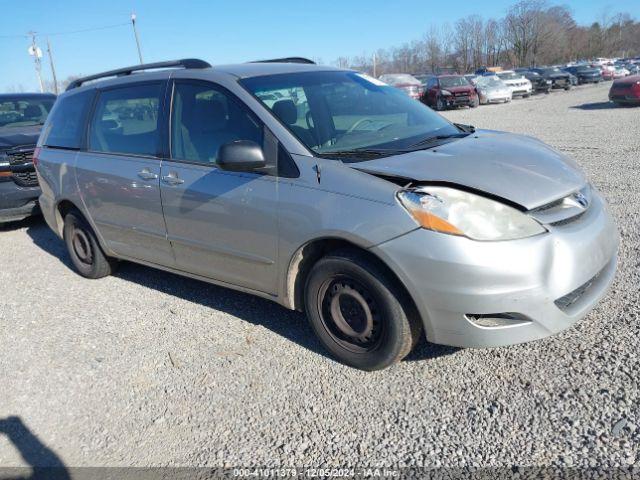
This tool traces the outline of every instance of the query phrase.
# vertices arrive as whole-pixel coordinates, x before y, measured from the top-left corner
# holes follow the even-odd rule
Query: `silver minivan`
[[[359,72],[319,66],[299,57],[217,67],[192,59],[130,67],[76,80],[56,102],[41,135],[35,157],[42,192],[40,203],[46,222],[64,240],[75,269],[89,279],[111,274],[120,260],[131,261],[247,292],[278,302],[286,308],[304,311],[323,345],[341,362],[366,370],[382,369],[404,358],[424,334],[429,342],[464,347],[500,346],[539,339],[561,331],[585,316],[605,293],[617,269],[618,233],[603,199],[572,160],[534,138],[454,124],[398,90]]]

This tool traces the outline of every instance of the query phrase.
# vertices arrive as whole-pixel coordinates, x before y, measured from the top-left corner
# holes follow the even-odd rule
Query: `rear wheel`
[[[306,312],[313,329],[323,345],[340,361],[350,366],[364,370],[376,370],[385,368],[405,357],[419,338],[422,328],[420,321],[403,294],[399,292],[384,270],[364,256],[356,252],[344,251],[320,259],[313,267],[306,282],[305,297]]]
[[[117,261],[104,253],[99,244],[93,230],[79,212],[73,211],[67,214],[64,218],[64,224],[63,235],[66,246],[72,262],[79,274],[87,278],[95,279],[104,277],[110,275],[115,269],[117,265]]]

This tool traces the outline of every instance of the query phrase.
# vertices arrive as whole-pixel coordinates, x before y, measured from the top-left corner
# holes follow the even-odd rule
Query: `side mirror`
[[[222,145],[219,149],[217,157],[217,164],[222,169],[232,171],[250,171],[256,169],[265,167],[266,163],[262,149],[257,143],[247,140],[238,140]]]

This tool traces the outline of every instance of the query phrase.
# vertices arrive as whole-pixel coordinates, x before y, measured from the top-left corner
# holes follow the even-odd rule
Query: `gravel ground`
[[[445,112],[448,118],[480,127],[532,134],[574,157],[608,199],[622,234],[620,269],[611,292],[586,319],[562,334],[531,344],[495,349],[457,349],[424,344],[403,363],[381,372],[363,373],[328,359],[301,315],[264,300],[128,263],[115,276],[97,281],[84,280],[72,271],[61,241],[38,219],[0,228],[0,250],[6,253],[0,272],[0,373],[0,418],[19,417],[0,422],[0,466],[26,465],[17,448],[23,447],[39,463],[55,462],[54,453],[67,466],[231,465],[486,466],[626,466],[640,463],[639,346],[640,230],[638,226],[640,161],[640,108],[616,108],[605,103],[608,86],[600,84],[496,106]],[[40,449],[34,437],[52,450]]]

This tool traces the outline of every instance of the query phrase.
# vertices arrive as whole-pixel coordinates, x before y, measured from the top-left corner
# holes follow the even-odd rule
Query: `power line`
[[[47,32],[39,33],[39,35],[46,36],[53,36],[70,35],[74,34],[91,32],[121,27],[131,25],[127,21],[126,23],[122,23],[103,26],[70,31],[52,32]],[[0,38],[29,38],[29,34],[14,34],[12,35],[0,35]]]

